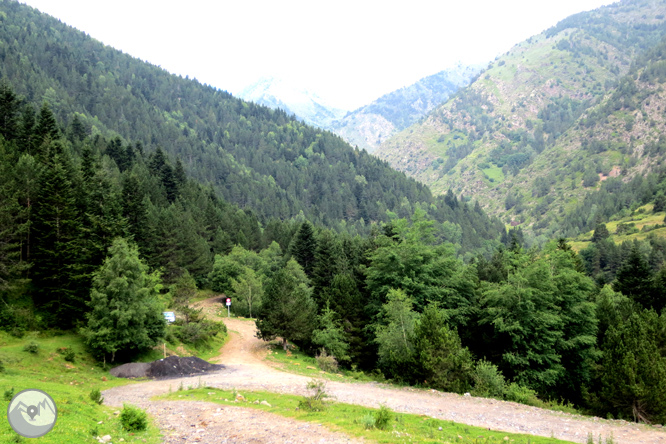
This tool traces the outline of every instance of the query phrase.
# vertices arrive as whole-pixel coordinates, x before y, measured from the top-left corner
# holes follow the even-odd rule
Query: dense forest
[[[2,39],[0,98],[0,329],[19,337],[28,331],[69,329],[78,332],[100,361],[117,361],[149,348],[162,339],[204,340],[222,327],[200,320],[188,307],[189,298],[200,288],[232,296],[234,313],[256,318],[260,337],[291,343],[318,357],[321,367],[364,370],[395,381],[537,405],[547,402],[573,405],[586,413],[646,422],[666,422],[666,243],[656,237],[616,245],[601,217],[571,225],[594,228],[591,244],[578,255],[564,238],[547,239],[541,248],[526,248],[522,229],[507,230],[478,206],[449,192],[436,200],[425,187],[348,146],[331,134],[311,129],[280,113],[245,103],[193,81],[178,78],[113,51],[18,3],[3,1],[0,33],[15,32],[12,43]],[[626,202],[631,208],[650,201],[652,212],[660,218],[666,208],[666,175],[657,173],[626,183],[606,180],[614,196],[626,196],[636,188],[644,190],[642,201]],[[611,220],[628,209],[599,193],[588,198]],[[185,320],[168,328],[160,315],[167,304]],[[84,48],[98,48],[95,57],[84,58]],[[337,209],[336,198],[351,207]]]
[[[500,235],[502,224],[477,211],[456,216],[440,197],[434,197],[428,188],[362,151],[353,149],[338,136],[308,126],[280,111],[242,101],[225,92],[189,79],[171,75],[166,71],[108,47],[52,18],[18,2],[7,0],[0,2],[0,76],[9,82],[16,93],[38,106],[45,102],[64,127],[70,126],[76,115],[81,131],[94,137],[98,135],[110,140],[119,137],[123,144],[140,142],[149,152],[159,146],[170,156],[181,159],[183,170],[198,182],[210,186],[226,200],[252,212],[264,222],[271,218],[286,219],[302,215],[312,222],[342,231],[368,233],[373,222],[389,220],[387,210],[406,218],[419,205],[438,221],[461,225],[452,232],[446,226],[440,231],[460,235],[447,240],[459,243],[464,251],[482,247]]]

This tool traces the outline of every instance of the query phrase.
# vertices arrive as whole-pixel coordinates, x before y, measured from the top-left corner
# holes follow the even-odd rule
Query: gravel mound
[[[130,363],[121,365],[110,370],[110,373],[114,376],[124,378],[137,378],[141,377],[158,378],[170,378],[188,376],[211,373],[226,368],[222,364],[211,364],[204,360],[196,357],[185,357],[169,356],[169,357],[148,363]]]
[[[149,369],[150,369],[151,363],[127,363],[111,369],[110,373],[114,376],[122,378],[133,378],[146,377]]]

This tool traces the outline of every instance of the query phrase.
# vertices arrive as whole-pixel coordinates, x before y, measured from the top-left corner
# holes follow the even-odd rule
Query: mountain
[[[286,80],[273,77],[266,77],[260,79],[240,92],[239,97],[247,101],[266,106],[273,109],[281,109],[291,115],[295,115],[298,119],[310,125],[325,129],[330,129],[333,122],[343,117],[347,111],[333,107],[316,94]]]
[[[662,110],[666,105],[662,96],[663,80],[660,73],[664,62],[660,45],[666,32],[666,1],[629,0],[571,16],[546,31],[519,44],[490,64],[477,80],[423,119],[381,145],[377,155],[399,169],[431,186],[437,194],[453,189],[455,193],[473,197],[488,211],[508,224],[522,226],[535,235],[578,234],[564,230],[570,213],[584,214],[591,220],[574,224],[587,230],[599,215],[594,207],[581,212],[580,205],[591,193],[609,193],[603,183],[626,183],[655,169],[665,159],[661,146],[666,127]],[[634,201],[643,199],[640,194],[635,194]]]
[[[389,211],[405,218],[417,208],[425,208],[439,224],[453,224],[444,238],[463,245],[463,249],[480,247],[484,243],[498,238],[503,228],[499,221],[488,218],[479,207],[432,196],[428,188],[363,151],[354,149],[337,136],[304,124],[281,111],[242,101],[225,92],[188,78],[182,78],[109,47],[45,14],[14,1],[1,1],[0,6],[0,75],[27,103],[39,106],[45,103],[63,125],[60,132],[72,139],[89,136],[112,170],[117,167],[122,171],[124,160],[118,151],[131,144],[151,154],[161,148],[168,158],[182,161],[182,173],[213,189],[226,200],[255,215],[263,222],[274,219],[306,218],[314,223],[343,231],[368,233],[372,222],[389,221]]]
[[[443,103],[460,88],[468,85],[481,68],[477,66],[463,66],[459,64],[454,67],[424,78],[413,84],[382,96],[370,104],[349,113],[341,119],[334,122],[331,129],[351,144],[372,152],[383,142],[398,132],[416,122],[437,106]]]

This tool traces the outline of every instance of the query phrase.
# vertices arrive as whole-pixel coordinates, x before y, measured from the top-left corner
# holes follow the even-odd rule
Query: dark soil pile
[[[171,356],[164,359],[152,362],[149,370],[147,376],[155,378],[163,378],[187,376],[209,373],[226,368],[222,364],[211,364],[204,360],[196,357],[183,357]]]
[[[148,363],[130,363],[121,365],[110,370],[111,374],[117,377],[128,378],[148,377],[153,378],[171,378],[204,374],[210,373],[226,368],[222,364],[211,364],[204,360],[196,357],[185,357],[169,356],[169,357]]]

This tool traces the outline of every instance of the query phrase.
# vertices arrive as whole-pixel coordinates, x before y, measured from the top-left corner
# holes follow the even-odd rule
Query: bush
[[[374,420],[374,427],[380,430],[385,430],[388,426],[392,418],[392,413],[390,409],[385,405],[381,405],[380,408],[375,415]]]
[[[222,322],[216,322],[203,319],[198,322],[191,322],[179,327],[177,325],[174,331],[174,335],[184,343],[191,344],[198,344],[207,341],[221,332],[226,332],[226,325]]]
[[[474,384],[474,388],[472,391],[475,396],[488,397],[502,399],[505,395],[506,385],[504,377],[495,365],[485,360],[481,360],[476,364],[473,376]]]
[[[31,341],[31,342],[25,345],[24,344],[23,350],[30,353],[35,354],[39,353],[39,344],[33,341]]]
[[[123,409],[120,415],[120,421],[123,428],[129,432],[133,432],[146,430],[148,424],[146,411],[130,405],[124,404]]]
[[[56,352],[64,356],[64,359],[69,362],[74,362],[76,357],[75,353],[72,348],[68,347],[64,347],[62,348],[57,348]]]
[[[5,390],[3,396],[5,401],[11,401],[14,395],[14,390],[15,390],[12,386],[12,388]]]
[[[103,404],[104,399],[101,394],[100,390],[96,388],[91,391],[89,395],[90,400],[99,405]]]
[[[335,357],[331,355],[328,355],[323,348],[321,352],[316,358],[316,362],[320,369],[326,372],[338,372],[338,363]]]
[[[65,352],[64,359],[69,362],[74,362],[76,356],[74,351],[70,348],[68,348]]]
[[[0,358],[0,373],[3,373],[5,370],[4,364],[2,360]]]
[[[309,381],[306,387],[313,393],[309,396],[307,396],[299,402],[299,408],[311,412],[317,412],[324,411],[326,408],[325,398],[329,397],[325,392],[326,385],[325,381],[312,379],[314,380]]]
[[[506,400],[511,401],[517,402],[523,404],[534,406],[540,406],[541,403],[537,397],[535,391],[529,388],[520,385],[516,383],[511,383],[507,388],[505,392],[505,396]]]
[[[372,429],[374,427],[375,423],[375,417],[371,414],[366,414],[361,420],[361,424],[363,425],[366,430]]]

